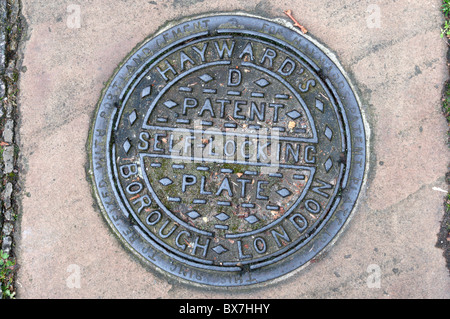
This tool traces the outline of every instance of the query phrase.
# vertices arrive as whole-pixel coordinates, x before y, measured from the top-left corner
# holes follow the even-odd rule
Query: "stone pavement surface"
[[[146,1],[128,0],[66,1],[22,0],[22,12],[27,23],[26,38],[22,45],[23,65],[20,84],[20,119],[18,123],[20,186],[19,202],[21,213],[15,236],[15,251],[20,265],[16,284],[19,298],[218,298],[225,297],[248,298],[450,298],[450,280],[442,250],[435,248],[443,211],[443,192],[449,154],[446,144],[447,126],[440,110],[441,91],[448,75],[446,60],[447,44],[439,37],[442,21],[439,0],[405,1],[321,0],[317,1],[233,0],[225,1]],[[290,8],[295,17],[309,30],[309,34],[334,52],[359,92],[370,134],[370,154],[367,181],[351,220],[333,246],[302,270],[276,283],[257,289],[213,291],[185,286],[146,269],[129,254],[112,234],[97,208],[86,173],[88,162],[86,146],[90,125],[101,91],[115,69],[134,47],[169,21],[203,13],[222,11],[242,11],[268,18],[288,19],[282,12]]]

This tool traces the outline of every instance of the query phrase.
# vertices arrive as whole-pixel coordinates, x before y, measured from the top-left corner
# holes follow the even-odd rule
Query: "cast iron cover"
[[[356,96],[339,67],[311,40],[293,29],[265,19],[239,14],[223,14],[192,18],[164,30],[141,44],[118,69],[108,84],[99,102],[90,137],[91,175],[99,205],[109,225],[125,246],[143,261],[179,278],[199,284],[218,286],[242,286],[260,283],[288,274],[311,260],[335,238],[352,211],[363,181],[366,157],[364,125]]]

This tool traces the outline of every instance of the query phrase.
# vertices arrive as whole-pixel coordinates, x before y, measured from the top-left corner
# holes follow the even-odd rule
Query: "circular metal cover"
[[[104,216],[121,241],[143,261],[182,279],[200,284],[218,286],[240,286],[260,283],[285,275],[308,262],[330,243],[340,230],[351,213],[363,180],[366,157],[364,124],[355,94],[338,66],[312,41],[290,28],[264,19],[242,15],[215,15],[193,18],[167,29],[141,44],[119,68],[107,86],[99,102],[90,136],[91,174],[99,204]]]

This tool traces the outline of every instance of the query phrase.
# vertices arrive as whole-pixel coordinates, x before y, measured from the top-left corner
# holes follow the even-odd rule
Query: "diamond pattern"
[[[164,178],[159,181],[162,185],[167,186],[172,184],[173,182],[172,180],[166,177],[167,178]]]
[[[329,171],[332,167],[333,166],[333,162],[332,162],[331,158],[328,158],[328,159],[325,163],[324,165],[327,172],[329,172]]]
[[[284,188],[277,191],[277,192],[280,196],[284,198],[290,195],[291,195],[291,193],[288,189]]]
[[[218,220],[223,221],[225,221],[229,219],[230,218],[227,214],[223,213],[221,213],[215,216]]]
[[[245,219],[248,223],[253,224],[259,221],[259,220],[255,215],[251,215],[245,218]]]
[[[206,83],[214,79],[213,78],[213,77],[208,74],[202,74],[204,75],[198,77],[202,80],[202,81]]]
[[[260,79],[254,82],[256,84],[260,87],[263,88],[269,85],[270,83],[270,82],[263,78]]]
[[[325,131],[325,135],[331,142],[333,135],[333,133],[329,127],[327,126]]]
[[[318,108],[322,113],[324,109],[324,105],[323,102],[317,99],[316,100],[316,108]]]
[[[137,118],[137,114],[135,110],[133,110],[133,111],[129,116],[130,125],[133,125],[135,122]]]
[[[126,154],[127,152],[127,155],[131,147],[131,145],[128,139],[124,142],[123,147],[125,151]]]
[[[150,95],[151,91],[151,86],[144,88],[141,93],[141,98],[145,98],[146,96]]]
[[[186,214],[192,219],[195,219],[201,216],[197,211],[191,211]]]
[[[228,249],[227,249],[221,245],[219,245],[212,248],[212,250],[214,250],[218,255],[219,253],[219,255],[228,251]]]
[[[168,108],[170,109],[176,106],[177,105],[178,105],[177,103],[171,100],[167,100],[169,101],[164,102],[164,105]]]
[[[293,110],[295,111],[292,111],[286,114],[291,118],[294,119],[294,120],[299,118],[300,116],[301,118],[301,113],[297,112],[299,111]]]

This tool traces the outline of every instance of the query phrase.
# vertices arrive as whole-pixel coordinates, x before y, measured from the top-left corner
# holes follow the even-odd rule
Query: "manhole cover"
[[[195,18],[171,27],[144,42],[121,66],[107,86],[100,101],[91,133],[91,172],[99,204],[106,219],[121,241],[143,261],[182,279],[201,284],[219,286],[239,286],[259,283],[285,275],[308,262],[332,241],[351,213],[362,183],[365,165],[365,138],[364,127],[357,99],[343,74],[333,61],[312,41],[292,29],[264,19],[240,15],[215,15]]]

